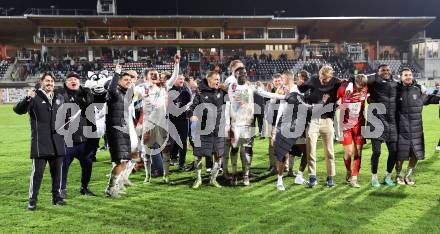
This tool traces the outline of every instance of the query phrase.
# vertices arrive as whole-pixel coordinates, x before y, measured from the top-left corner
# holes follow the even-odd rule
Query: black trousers
[[[380,140],[373,139],[371,140],[372,146],[372,152],[373,150],[371,161],[371,170],[372,174],[377,174],[378,167],[380,155],[381,153],[381,147],[382,143],[386,143],[388,150],[387,168],[387,172],[390,173],[392,172],[397,160],[397,142],[384,142]]]
[[[192,138],[191,127],[191,123],[189,123],[188,126],[188,137],[190,144],[194,150],[195,144],[194,146],[194,142]],[[205,162],[206,168],[212,168],[213,166],[213,161],[212,157],[205,157]]]
[[[177,155],[179,155],[179,164],[180,168],[185,166],[186,157],[187,145],[187,141],[189,129],[189,123],[187,119],[182,119],[184,120],[173,120],[172,122],[176,128],[182,143],[182,147],[179,146],[171,136],[169,137],[172,141],[170,148],[170,158],[173,159],[177,159]]]
[[[29,195],[29,199],[37,200],[38,195],[45,169],[47,163],[49,164],[50,172],[52,180],[52,197],[60,197],[61,180],[63,157],[55,157],[57,158],[37,159],[32,159],[32,172],[30,178]]]
[[[61,189],[67,189],[67,182],[68,172],[71,164],[76,157],[79,160],[81,168],[81,185],[83,188],[87,188],[90,181],[92,172],[93,158],[96,154],[96,144],[93,142],[85,142],[78,144],[74,144],[73,147],[66,147],[66,154],[64,158],[63,165],[62,178],[62,182]]]
[[[103,136],[104,140],[104,146],[107,147],[108,147],[108,143],[107,136],[105,135]]]
[[[260,136],[262,136],[263,126],[264,114],[256,114],[254,115],[253,126],[256,127],[256,123],[258,120],[258,129]]]

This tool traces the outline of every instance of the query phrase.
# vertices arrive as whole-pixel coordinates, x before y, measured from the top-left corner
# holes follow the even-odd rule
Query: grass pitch
[[[440,181],[437,177],[440,173],[440,154],[434,150],[440,137],[438,108],[435,104],[425,108],[423,112],[426,149],[426,159],[419,163],[415,173],[416,185],[412,187],[406,186],[398,186],[391,188],[383,186],[379,189],[373,189],[370,185],[370,167],[371,145],[367,144],[364,148],[360,176],[361,189],[353,189],[345,183],[345,168],[343,162],[343,148],[337,143],[335,148],[337,175],[335,179],[336,186],[330,189],[323,186],[325,182],[325,163],[321,145],[318,150],[318,184],[316,188],[310,189],[300,185],[293,185],[294,178],[285,177],[286,192],[277,192],[275,186],[276,176],[268,176],[267,140],[256,140],[254,146],[255,154],[251,171],[258,175],[251,180],[251,186],[225,187],[218,189],[207,186],[207,174],[202,189],[194,190],[190,189],[194,176],[193,172],[178,173],[173,166],[171,179],[176,185],[163,185],[160,178],[154,178],[150,185],[143,184],[144,173],[133,174],[131,179],[136,185],[127,189],[128,196],[118,199],[112,199],[105,197],[103,192],[107,182],[107,175],[111,168],[108,152],[97,154],[98,161],[94,165],[90,187],[99,197],[84,197],[79,194],[80,178],[80,167],[78,161],[74,161],[69,172],[67,205],[63,207],[51,205],[50,175],[47,167],[40,192],[37,212],[26,211],[31,162],[29,158],[30,142],[30,133],[28,117],[14,114],[11,105],[1,105],[0,110],[0,233],[141,233],[145,232],[158,233],[440,233]],[[387,152],[384,144],[378,172],[382,179],[385,172]],[[193,159],[191,151],[187,157],[187,163]]]

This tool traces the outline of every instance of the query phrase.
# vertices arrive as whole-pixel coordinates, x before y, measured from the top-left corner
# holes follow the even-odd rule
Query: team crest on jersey
[[[205,96],[205,99],[208,99],[208,96]]]
[[[56,105],[60,105],[60,100],[58,99],[55,101]]]
[[[237,88],[237,84],[233,83],[235,84],[232,84],[232,91],[235,92]]]
[[[221,94],[219,92],[217,95],[217,98],[220,98],[221,96]]]
[[[417,94],[413,94],[413,99],[416,100],[417,100],[418,96],[417,98],[418,95]]]

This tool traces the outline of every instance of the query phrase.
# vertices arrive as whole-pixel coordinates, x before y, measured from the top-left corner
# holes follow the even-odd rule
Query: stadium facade
[[[15,58],[15,63],[27,61],[37,54],[43,61],[72,58],[82,61],[106,61],[110,63],[122,62],[117,55],[124,54],[124,59],[134,63],[148,60],[153,52],[156,56],[164,52],[173,53],[188,53],[188,71],[200,70],[203,57],[221,63],[232,57],[239,55],[250,56],[260,56],[268,53],[273,59],[284,55],[288,61],[305,61],[309,59],[320,59],[327,53],[344,51],[354,63],[356,67],[362,68],[366,66],[373,68],[383,61],[395,63],[395,70],[402,64],[410,64],[419,72],[419,77],[430,83],[440,77],[440,57],[439,52],[440,40],[425,38],[425,28],[437,18],[424,16],[418,17],[308,17],[304,18],[265,16],[184,16],[180,15],[158,16],[99,14],[94,10],[33,9],[29,9],[21,16],[10,16],[0,17],[0,55],[2,59]],[[12,65],[2,71],[5,78],[12,73]]]

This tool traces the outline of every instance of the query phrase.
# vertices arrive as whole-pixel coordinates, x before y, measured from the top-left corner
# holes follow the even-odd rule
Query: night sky
[[[440,18],[440,0],[328,0],[228,0],[136,0],[119,0],[117,6],[119,15],[129,14],[136,15],[176,15],[177,13],[181,15],[272,15],[275,10],[284,10],[287,12],[281,16],[290,17],[314,17],[337,16],[436,16]],[[65,0],[61,1],[35,0],[0,0],[0,6],[5,8],[14,7],[14,11],[10,12],[11,15],[22,15],[27,8],[48,8],[54,4],[56,8],[71,9],[96,9],[96,0]],[[427,29],[427,37],[440,38],[440,19],[438,19]]]

